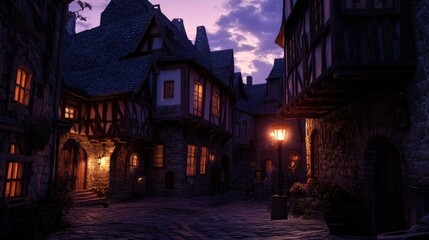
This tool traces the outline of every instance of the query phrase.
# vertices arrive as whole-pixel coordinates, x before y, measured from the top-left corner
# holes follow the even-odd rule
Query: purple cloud
[[[252,74],[256,82],[264,82],[270,71],[275,58],[283,56],[281,48],[277,46],[274,42],[281,24],[282,8],[282,1],[274,0],[268,0],[264,1],[256,0],[228,0],[224,3],[224,7],[228,12],[224,14],[217,20],[216,24],[219,30],[215,33],[209,34],[209,40],[212,48],[233,48],[235,53],[246,52],[253,55],[257,60],[252,60],[253,69]],[[257,45],[253,45],[245,40],[255,36],[258,41]],[[269,56],[273,56],[272,59],[267,59]],[[259,76],[257,80],[255,74]]]

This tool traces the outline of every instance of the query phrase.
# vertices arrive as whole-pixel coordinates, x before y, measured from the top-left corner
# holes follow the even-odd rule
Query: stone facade
[[[377,92],[322,117],[318,119],[306,119],[306,146],[308,170],[308,176],[323,180],[329,180],[338,182],[349,188],[357,189],[364,194],[367,206],[372,210],[371,220],[374,228],[377,221],[377,197],[380,193],[377,187],[377,177],[384,176],[383,169],[379,169],[384,144],[390,145],[392,150],[389,159],[394,163],[398,159],[397,171],[391,184],[396,183],[397,198],[404,203],[404,209],[398,209],[399,212],[403,211],[407,227],[416,224],[429,210],[429,153],[428,149],[429,139],[427,132],[429,120],[427,96],[428,92],[429,74],[427,69],[428,57],[427,39],[429,32],[427,17],[423,17],[428,11],[428,3],[424,1],[412,1],[412,13],[416,36],[416,67],[414,76],[406,81],[388,86]]]
[[[64,17],[67,9],[66,1],[1,1],[0,6],[0,64],[0,185],[0,194],[1,202],[5,201],[5,206],[12,202],[24,199],[38,200],[39,198],[47,195],[48,191],[52,189],[53,169],[53,162],[55,157],[57,122],[57,112],[60,82],[60,72],[63,42]],[[23,188],[10,195],[5,197],[6,179],[12,162],[29,166],[29,179],[23,181]],[[31,82],[29,86],[28,104],[22,104],[14,100],[15,88],[18,68],[24,69],[30,76]],[[11,154],[11,145],[15,146],[15,153]]]

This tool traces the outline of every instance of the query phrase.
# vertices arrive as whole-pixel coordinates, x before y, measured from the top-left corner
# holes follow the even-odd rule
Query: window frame
[[[18,66],[16,73],[13,92],[13,101],[24,106],[28,106],[30,102],[31,94],[32,77],[32,73],[21,66]],[[25,75],[23,80],[23,72]]]
[[[204,147],[201,147],[200,164],[199,174],[202,175],[206,175],[207,173],[207,167],[209,159],[209,152],[208,148],[203,146]]]
[[[211,103],[211,113],[214,117],[219,119],[220,118],[221,108],[221,100],[219,91],[216,87],[214,90],[213,88]]]
[[[195,81],[194,85],[193,96],[193,114],[197,116],[202,117],[203,115],[203,107],[204,91],[204,87],[203,83],[199,82],[200,81]]]
[[[163,99],[173,99],[174,97],[174,80],[168,80],[163,82]]]
[[[78,112],[76,107],[69,105],[65,105],[64,108],[64,119],[75,120],[77,119],[77,114]],[[74,111],[71,111],[72,110]]]
[[[164,160],[165,162],[164,155],[164,145],[162,144],[156,144],[154,151],[153,167],[156,168],[163,168],[164,166]]]
[[[186,170],[186,176],[188,177],[192,177],[196,176],[196,169],[197,153],[197,149],[198,149],[196,145],[188,144],[187,147],[187,151]]]

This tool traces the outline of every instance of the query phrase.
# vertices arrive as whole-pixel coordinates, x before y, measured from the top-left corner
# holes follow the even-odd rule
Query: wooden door
[[[73,140],[68,140],[64,145],[60,153],[59,157],[59,161],[57,174],[57,182],[60,188],[64,189],[65,188],[73,190],[82,190],[86,188],[87,157],[87,156],[83,148],[79,146],[77,142]]]
[[[86,189],[86,177],[87,161],[87,157],[85,152],[83,148],[79,147],[75,162],[74,163],[74,175],[75,179],[74,190],[82,190]]]

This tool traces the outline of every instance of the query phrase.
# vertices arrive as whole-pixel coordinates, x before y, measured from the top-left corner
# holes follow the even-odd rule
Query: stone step
[[[78,191],[74,192],[73,197],[73,205],[71,206],[77,207],[86,206],[90,206],[101,205],[105,207],[108,207],[107,198],[105,197],[100,197],[95,193],[91,191],[83,190]]]

